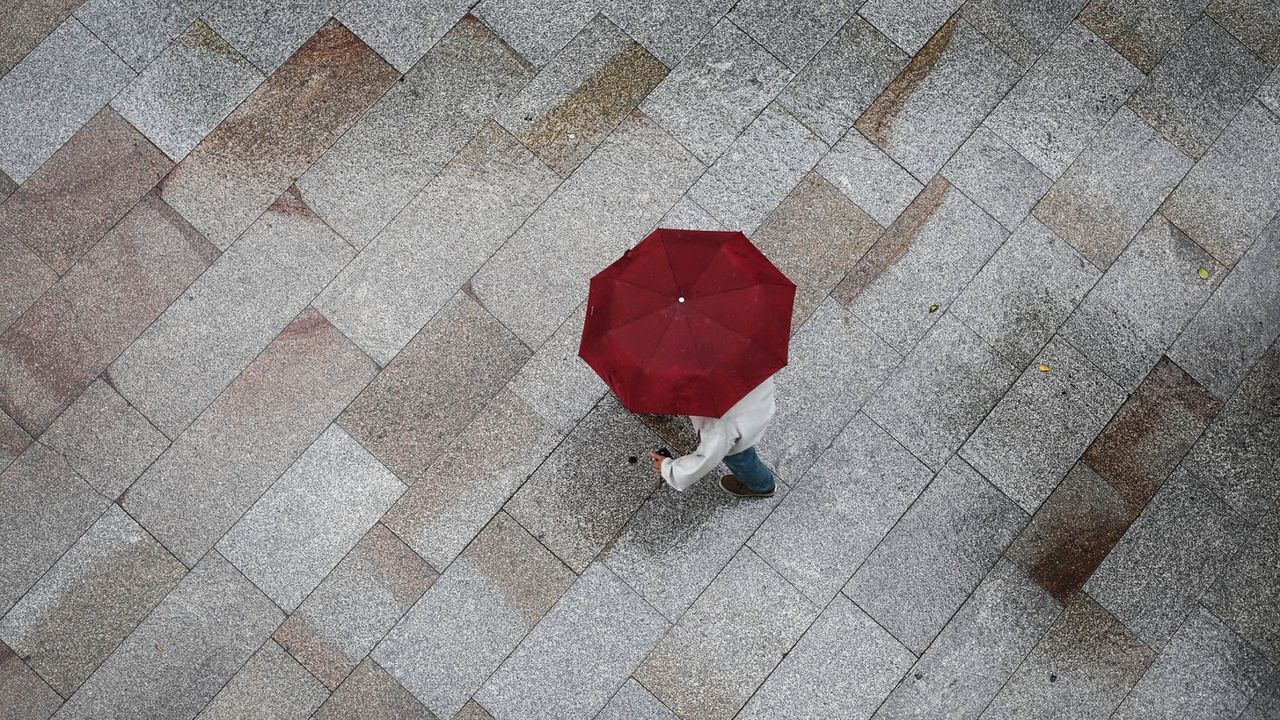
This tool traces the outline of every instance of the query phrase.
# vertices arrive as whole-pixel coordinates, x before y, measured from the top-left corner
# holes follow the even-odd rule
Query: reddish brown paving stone
[[[0,204],[18,188],[17,183],[10,178],[0,170]]]
[[[15,65],[73,12],[84,0],[7,0],[0,4],[0,75]]]
[[[408,691],[372,659],[365,659],[358,667],[312,716],[316,720],[347,720],[361,717],[378,718],[382,720],[431,720],[435,717]]]
[[[8,328],[24,312],[58,279],[58,275],[50,268],[24,243],[0,232],[0,332]]]

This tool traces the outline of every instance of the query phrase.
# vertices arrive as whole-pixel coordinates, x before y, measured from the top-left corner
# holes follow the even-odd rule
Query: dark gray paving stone
[[[792,3],[785,0],[745,0],[734,5],[729,17],[739,27],[755,38],[792,69],[799,72],[809,61],[856,12],[860,3],[856,0],[839,0],[827,3]]]
[[[1267,720],[1280,714],[1280,674],[1273,674],[1270,680],[1258,691],[1237,720]]]
[[[0,474],[4,471],[24,450],[34,439],[7,414],[0,410]]]
[[[4,720],[47,720],[58,708],[64,700],[24,663],[12,649],[0,642],[0,690],[6,702],[0,706],[0,717]]]
[[[920,182],[867,139],[856,128],[852,128],[844,136],[818,164],[817,171],[883,226],[891,225],[921,191],[923,187]]]
[[[909,2],[905,0],[871,0],[862,6],[859,13],[901,48],[911,55],[916,55],[934,34],[962,4],[964,0],[927,0],[923,2]]]
[[[202,19],[266,74],[270,74],[284,64],[289,57],[326,23],[330,16],[342,6],[341,0],[321,0],[317,3],[298,0],[213,0],[200,11]]]
[[[819,609],[753,552],[744,548],[662,639],[635,672],[635,677],[678,716],[713,719],[734,717],[819,613]]]
[[[878,720],[943,717],[970,720],[978,717],[1061,612],[1060,605],[1008,562],[1000,561],[990,572],[873,716]]]
[[[316,720],[342,720],[359,717],[375,717],[384,720],[436,720],[435,716],[378,664],[371,659],[365,659],[329,698],[312,717]]]
[[[602,711],[596,716],[596,720],[678,720],[676,715],[633,678],[629,678],[611,699]]]
[[[1063,31],[1050,49],[984,121],[988,127],[1051,178],[1057,178],[1092,141],[1143,78],[1142,73],[1083,25],[1073,20]]]
[[[1211,585],[1245,541],[1249,530],[1247,523],[1218,498],[1193,482],[1185,470],[1179,469],[1168,479],[1085,586],[1085,591],[1153,648],[1162,648],[1192,610],[1196,601]]]
[[[527,718],[591,716],[604,707],[612,693],[622,685],[667,630],[667,622],[601,564],[591,565],[476,693],[477,701],[501,718]]]
[[[866,405],[866,413],[932,468],[940,469],[951,454],[957,450],[1017,378],[1017,370],[959,320],[944,316],[904,360],[895,375],[886,382]]]
[[[246,717],[265,718],[306,718],[323,704],[330,694],[325,687],[273,640],[268,640],[197,716],[197,720],[233,720]]]
[[[475,7],[475,14],[500,37],[531,63],[538,66],[544,65],[573,38],[596,13],[599,6],[598,0],[484,0]]]
[[[275,606],[216,552],[208,553],[60,709],[58,718],[147,718],[195,715],[256,651],[285,617]]]
[[[598,402],[609,389],[600,377],[578,354],[586,313],[585,300],[578,308],[533,355],[508,384],[508,388],[547,422],[562,434],[567,434]],[[686,224],[678,223],[674,227],[691,227]]]
[[[1192,161],[1130,110],[1122,107],[1038,203],[1033,212],[1047,226],[1070,243],[1096,266],[1105,270],[1112,264],[1192,166]]]
[[[810,471],[803,484],[792,490],[751,538],[748,546],[817,604],[824,605],[831,600],[929,482],[932,472],[883,431],[860,413],[844,429]]]
[[[979,126],[950,158],[940,172],[954,186],[963,192],[1006,228],[1014,231],[1032,209],[1054,182],[985,126]]]
[[[998,47],[1022,66],[1029,68],[1046,52],[1064,27],[1086,4],[1087,0],[970,0],[960,9],[960,15],[985,35]]]
[[[1195,22],[1201,10],[1205,8],[1208,0],[1162,0],[1158,2],[1147,0],[1092,0],[1079,16],[1081,22],[1106,41],[1128,60],[1144,72],[1150,72],[1160,60]]]
[[[837,596],[823,611],[746,705],[738,718],[819,717],[837,717],[857,720],[868,719],[916,659],[912,653],[845,597]]]
[[[399,71],[406,74],[439,39],[447,33],[467,12],[473,4],[470,0],[448,0],[429,2],[418,0],[355,0],[346,4],[336,13],[336,17]]]
[[[922,654],[991,568],[1027,521],[1028,516],[960,458],[953,458],[913,503],[856,572],[842,591],[915,654]]]
[[[732,0],[657,0],[650,2],[638,3],[627,0],[604,0],[603,10],[609,18],[668,67],[675,67],[681,60],[733,5]]]
[[[1267,0],[1241,0],[1228,2],[1223,0],[1213,0],[1206,9],[1206,13],[1245,44],[1253,52],[1272,66],[1280,65],[1280,8]]]
[[[90,0],[75,11],[76,17],[136,71],[141,72],[167,48],[192,22],[205,4],[207,0],[133,0],[126,2],[119,0]]]
[[[1280,664],[1280,518],[1276,504],[1272,502],[1271,509],[1251,532],[1247,540],[1202,599],[1205,606],[1263,654],[1273,664]],[[1280,479],[1280,465],[1272,472],[1272,483]]]

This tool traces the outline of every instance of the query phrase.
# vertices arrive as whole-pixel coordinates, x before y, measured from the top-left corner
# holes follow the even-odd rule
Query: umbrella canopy
[[[786,365],[795,286],[740,232],[714,232],[660,228],[591,280],[586,319],[578,354],[604,379],[626,407],[634,413],[679,414],[719,417],[768,377]]]

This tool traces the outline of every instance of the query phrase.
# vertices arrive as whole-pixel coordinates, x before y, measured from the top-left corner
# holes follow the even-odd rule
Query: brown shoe
[[[776,492],[776,486],[766,492],[758,492],[749,488],[739,481],[734,475],[730,474],[722,477],[720,480],[720,486],[726,492],[737,497],[756,497],[765,498],[774,496]]]

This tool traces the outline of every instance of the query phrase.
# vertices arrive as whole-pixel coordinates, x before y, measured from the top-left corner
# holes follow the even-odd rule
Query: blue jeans
[[[772,471],[761,462],[755,449],[752,447],[738,453],[727,455],[723,460],[725,464],[740,482],[754,492],[769,492],[775,488],[775,480]]]

